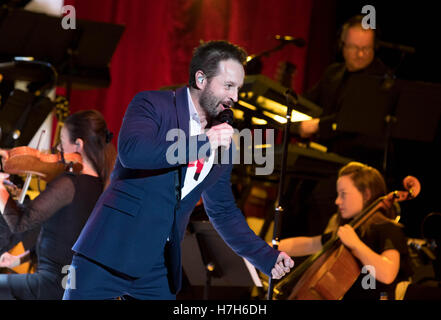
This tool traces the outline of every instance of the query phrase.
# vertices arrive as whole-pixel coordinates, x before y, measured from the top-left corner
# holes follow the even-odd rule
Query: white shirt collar
[[[208,159],[201,159],[188,164],[181,193],[181,199],[182,199],[191,192],[203,181],[210,171],[213,165],[214,157],[214,153],[212,153]],[[189,130],[190,136],[198,135],[202,133],[202,128],[199,116],[194,105],[191,97],[189,88],[187,88],[189,113],[190,117],[189,122]]]
[[[200,123],[199,115],[198,114],[191,97],[190,93],[190,89],[188,88],[187,87],[188,101],[190,117],[192,119],[199,122]]]
[[[202,130],[201,125],[200,119],[191,97],[190,93],[190,89],[187,87],[188,104],[189,110],[190,120],[190,124],[189,128],[190,132],[190,136],[196,135],[200,134]]]

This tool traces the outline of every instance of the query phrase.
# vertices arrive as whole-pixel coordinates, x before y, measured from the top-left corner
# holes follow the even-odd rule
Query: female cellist
[[[38,260],[36,273],[26,274],[0,274],[0,299],[61,299],[64,293],[63,280],[67,273],[66,265],[70,265],[72,258],[72,247],[89,216],[96,202],[108,181],[116,155],[115,148],[110,142],[112,135],[108,130],[103,116],[97,110],[85,110],[70,115],[66,120],[60,134],[60,141],[59,150],[65,153],[77,153],[81,154],[83,167],[80,174],[75,174],[64,172],[48,183],[46,189],[36,198],[25,206],[18,206],[10,196],[3,184],[8,175],[0,172],[0,210],[2,217],[12,232],[17,233],[25,231],[41,225],[40,235],[36,245],[36,251]],[[13,268],[26,260],[28,252],[20,256],[13,256],[6,252],[0,257],[0,266]],[[7,150],[0,150],[3,162],[7,161],[8,154]]]
[[[378,212],[374,215],[356,231],[347,223],[357,216],[362,210],[378,198],[386,194],[386,184],[381,174],[375,168],[356,162],[351,162],[339,170],[337,185],[337,197],[335,201],[339,211],[331,217],[323,234],[311,237],[294,237],[281,240],[279,249],[293,256],[305,256],[318,252],[334,232],[341,241],[361,263],[367,270],[371,271],[373,266],[375,273],[375,283],[364,279],[368,274],[362,272],[350,289],[346,293],[343,299],[380,299],[380,295],[387,295],[388,299],[394,299],[395,286],[399,281],[406,280],[410,275],[410,268],[406,240],[405,236],[400,225],[394,222],[396,214],[395,208],[382,212]]]

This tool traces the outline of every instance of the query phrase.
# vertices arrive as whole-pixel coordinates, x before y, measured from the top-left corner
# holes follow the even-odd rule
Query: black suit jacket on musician
[[[338,130],[333,130],[332,126],[336,121],[341,107],[344,102],[348,80],[354,75],[383,76],[388,72],[388,68],[378,59],[374,59],[374,61],[365,69],[355,72],[348,72],[344,63],[335,63],[330,65],[325,71],[320,81],[310,90],[304,94],[305,97],[323,108],[319,128],[318,138],[319,142],[327,146],[329,151],[350,158],[365,162],[377,167],[381,166],[381,149],[378,154],[373,155],[371,149],[377,149],[382,147],[381,142],[380,144],[369,137],[358,134],[340,132]]]

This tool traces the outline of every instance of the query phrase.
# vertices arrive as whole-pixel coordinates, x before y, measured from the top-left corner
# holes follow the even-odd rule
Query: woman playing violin
[[[36,245],[36,252],[38,259],[36,272],[28,274],[0,274],[0,299],[61,299],[64,292],[63,278],[67,273],[67,266],[71,264],[72,256],[71,249],[89,216],[96,202],[108,181],[116,155],[115,147],[110,143],[112,135],[108,130],[103,116],[97,110],[85,110],[70,115],[66,120],[60,134],[60,140],[59,151],[66,153],[77,153],[81,155],[83,168],[79,174],[64,172],[48,183],[46,189],[36,198],[23,206],[19,206],[10,196],[2,183],[9,175],[0,172],[0,207],[1,217],[13,233],[20,233],[41,225],[40,235]],[[0,258],[0,267],[12,268],[26,261],[29,251],[21,256],[13,256],[6,251]],[[0,150],[3,162],[7,161],[9,153],[5,150]]]
[[[347,223],[359,215],[362,210],[378,198],[386,194],[386,184],[381,174],[375,168],[356,162],[351,162],[339,170],[337,185],[337,197],[335,201],[339,211],[331,217],[323,234],[311,237],[296,237],[284,239],[280,242],[279,249],[286,252],[292,256],[305,256],[318,252],[334,232],[337,234],[341,241],[369,272],[375,271],[368,276],[367,272],[362,273],[345,295],[343,299],[380,299],[380,294],[386,294],[389,299],[394,299],[394,291],[396,284],[410,276],[406,239],[401,227],[393,220],[397,214],[395,208],[382,212],[378,212],[374,215],[356,231]]]

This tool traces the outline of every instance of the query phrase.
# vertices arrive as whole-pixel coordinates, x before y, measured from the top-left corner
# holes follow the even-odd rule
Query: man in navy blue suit
[[[109,185],[98,201],[87,223],[73,248],[75,253],[70,270],[64,299],[110,299],[124,295],[129,295],[137,299],[174,299],[181,286],[181,253],[180,246],[192,211],[201,197],[209,219],[221,236],[234,251],[245,258],[266,274],[276,279],[283,277],[295,265],[289,256],[270,247],[249,228],[242,213],[236,206],[230,183],[232,164],[232,142],[233,128],[227,123],[215,124],[214,120],[220,112],[233,106],[238,98],[238,92],[243,83],[246,54],[242,49],[226,41],[212,41],[203,44],[195,50],[190,67],[189,86],[173,91],[147,91],[139,93],[132,100],[125,114],[118,139],[118,157]],[[179,162],[169,160],[175,145],[184,146],[184,153]],[[214,161],[216,150],[224,149],[221,164]],[[170,132],[178,129],[175,139],[170,139]],[[200,150],[207,150],[201,157]]]

